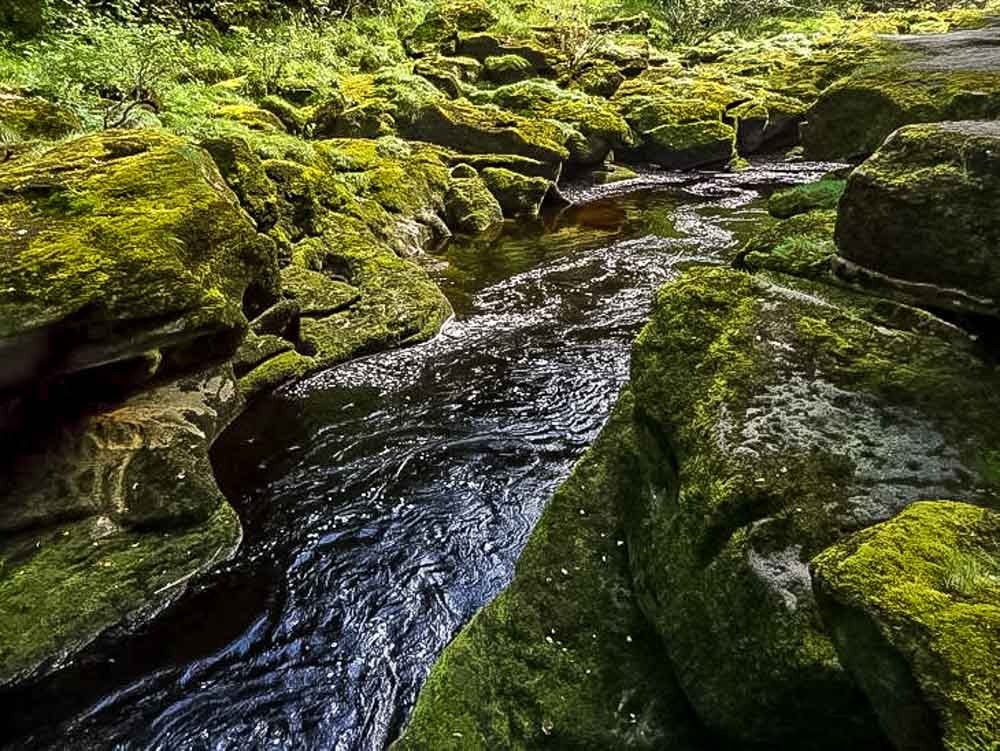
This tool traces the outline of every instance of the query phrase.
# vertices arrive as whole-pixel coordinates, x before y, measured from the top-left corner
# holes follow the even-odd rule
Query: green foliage
[[[132,125],[139,121],[140,111],[158,112],[167,89],[181,71],[183,46],[177,32],[163,25],[115,22],[99,16],[81,16],[63,33],[57,36],[47,36],[24,48],[24,68],[20,72],[38,92],[77,107],[86,121],[97,118],[104,128]]]
[[[716,33],[723,31],[748,32],[769,19],[807,14],[824,10],[829,4],[814,0],[655,0],[653,7],[665,24],[674,42],[697,44],[703,42]]]

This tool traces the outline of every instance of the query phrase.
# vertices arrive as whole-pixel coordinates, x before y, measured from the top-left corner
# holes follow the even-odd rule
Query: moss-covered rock
[[[834,237],[837,215],[834,210],[816,210],[791,217],[757,233],[741,250],[733,265],[752,271],[768,270],[806,278],[828,278],[836,251]]]
[[[843,663],[868,695],[886,731],[898,749],[963,751],[994,748],[1000,735],[1000,682],[995,661],[1000,649],[1000,512],[954,502],[923,502],[912,505],[898,517],[860,533],[820,554],[812,564],[814,587],[820,607]]]
[[[240,378],[239,385],[242,392],[249,398],[268,392],[284,384],[292,382],[321,367],[321,363],[312,357],[304,355],[296,351],[284,351],[262,362]]]
[[[376,138],[401,132],[411,125],[421,111],[434,102],[445,98],[444,94],[429,81],[402,68],[386,68],[374,74],[358,74],[341,79],[340,86],[328,100],[314,109],[309,126],[315,138]]]
[[[926,497],[997,498],[997,475],[986,469],[1000,442],[995,416],[1000,408],[995,371],[956,330],[923,312],[786,278],[771,280],[722,269],[693,270],[660,291],[652,319],[636,343],[632,368],[639,447],[637,489],[626,501],[625,517],[634,584],[643,608],[661,634],[679,680],[700,718],[730,742],[801,748],[880,747],[878,727],[818,619],[806,562],[851,532],[889,518],[915,500]]]
[[[79,119],[72,111],[41,98],[24,96],[0,92],[0,142],[32,140],[57,140],[80,130],[82,126]]]
[[[535,76],[537,72],[532,64],[527,60],[519,55],[513,54],[487,57],[483,64],[483,77],[488,81],[499,84],[510,84],[526,80]]]
[[[445,201],[448,226],[456,232],[467,234],[479,234],[495,224],[503,221],[504,214],[501,205],[484,181],[478,176],[467,176],[465,177],[453,177]]]
[[[1000,245],[1000,219],[996,210],[1000,197],[1000,122],[963,122],[909,126],[895,133],[878,152],[851,175],[842,202],[836,233],[843,273],[880,289],[899,291],[928,305],[994,313],[1000,312],[1000,270],[996,250]]]
[[[620,87],[614,97],[614,102],[630,125],[643,137],[661,127],[716,122],[734,129],[742,153],[747,154],[794,141],[799,120],[806,107],[800,101],[768,89],[761,80],[743,76],[728,69],[684,71],[674,64],[650,69]]]
[[[858,159],[872,154],[893,131],[907,124],[959,120],[992,119],[1000,117],[1000,62],[995,72],[960,70],[925,70],[903,65],[863,70],[827,89],[808,113],[802,131],[802,139],[807,157],[817,159]]]
[[[281,337],[271,334],[259,335],[249,332],[233,359],[233,367],[236,377],[241,378],[266,361],[283,353],[291,351],[294,347],[293,343]]]
[[[572,161],[586,165],[600,164],[613,150],[625,150],[634,147],[638,143],[628,123],[608,102],[598,98],[563,89],[548,81],[532,80],[502,87],[491,92],[484,92],[475,97],[476,101],[495,104],[505,109],[523,116],[561,122],[573,130],[567,132],[571,138],[574,131],[587,140],[579,149],[571,148]]]
[[[454,52],[459,32],[482,32],[497,22],[497,17],[490,5],[480,0],[451,0],[436,3],[429,11],[421,22],[406,39],[406,46],[410,54],[418,56],[442,52]]]
[[[489,153],[510,154],[548,162],[561,162],[570,156],[565,144],[567,139],[565,131],[551,122],[524,118],[495,107],[480,107],[465,101],[436,103],[424,108],[404,134],[408,137],[471,153]]]
[[[520,40],[509,43],[496,35],[480,33],[464,33],[459,35],[456,50],[459,55],[476,59],[484,63],[488,58],[515,55],[527,61],[538,74],[543,75],[550,73],[558,62],[559,54],[553,50],[531,41]]]
[[[816,182],[804,184],[776,192],[768,199],[768,210],[771,215],[781,219],[785,219],[801,214],[816,210],[835,210],[846,187],[846,180],[833,178],[825,178]]]
[[[479,80],[483,65],[473,58],[451,57],[437,55],[419,60],[414,64],[414,73],[424,77],[440,90],[453,99],[461,98],[465,92],[464,85],[474,83]]]
[[[617,65],[609,61],[599,61],[585,67],[572,78],[571,87],[579,90],[589,95],[608,99],[612,98],[626,79],[625,75],[621,72]]]
[[[270,230],[278,223],[279,217],[278,195],[274,185],[269,179],[259,158],[251,149],[247,141],[239,136],[208,138],[199,144],[211,155],[227,184],[235,193],[243,207],[257,223],[258,231],[265,232]]]
[[[0,532],[11,532],[80,516],[104,515],[129,528],[158,528],[204,522],[224,500],[214,481],[208,453],[212,443],[243,405],[231,371],[224,369],[182,379],[138,394],[120,406],[63,428],[59,434],[45,437],[37,447],[29,443],[5,472],[5,486],[0,496]]]
[[[397,750],[581,748],[585,749],[670,749],[674,751],[702,748],[698,727],[668,668],[661,647],[630,595],[630,575],[618,500],[634,479],[627,453],[632,444],[631,403],[626,395],[599,439],[550,502],[519,561],[513,582],[497,599],[478,613],[446,650],[431,672],[404,735],[392,747]]]
[[[238,123],[253,131],[270,132],[285,132],[286,128],[281,119],[271,111],[251,105],[234,104],[221,107],[216,112],[218,117]]]
[[[492,168],[506,169],[530,177],[541,177],[553,183],[558,183],[562,173],[562,162],[545,162],[529,158],[506,154],[454,154],[448,158],[448,163],[454,167],[463,164],[470,166],[477,170]]]
[[[301,316],[316,317],[324,317],[341,311],[358,301],[360,297],[360,290],[344,281],[333,278],[321,272],[315,271],[292,264],[281,271],[283,293],[298,302]]]
[[[503,168],[487,168],[482,171],[481,176],[488,189],[498,201],[503,211],[504,216],[510,217],[525,216],[537,216],[547,195],[552,187],[552,183],[542,178],[527,177]]]
[[[733,127],[719,121],[712,120],[699,122],[660,126],[642,134],[642,144],[639,151],[643,159],[670,169],[690,169],[705,166],[726,164],[736,156],[736,132]]]
[[[0,337],[13,356],[43,335],[60,356],[38,366],[43,370],[66,373],[128,360],[160,350],[165,367],[232,354],[247,326],[242,307],[245,293],[253,285],[273,288],[277,277],[273,243],[259,233],[207,153],[176,137],[150,131],[111,131],[62,144],[34,159],[20,159],[0,169],[0,232],[5,238],[6,255],[1,261],[5,283],[0,292]]]
[[[240,538],[240,523],[215,484],[208,452],[211,444],[242,405],[231,370],[225,368],[185,378],[135,396],[118,407],[67,426],[37,449],[27,448],[5,472],[0,500],[3,534],[0,543],[0,685],[51,669],[110,628],[132,626],[184,591],[184,584],[195,571],[231,556]]]
[[[304,132],[310,120],[310,109],[298,106],[277,95],[270,95],[263,98],[259,103],[261,109],[270,113],[277,117],[281,124],[283,129],[293,134],[300,135]]]
[[[629,168],[622,165],[614,164],[610,164],[601,169],[595,170],[592,174],[595,184],[604,185],[631,180],[639,177],[638,173]]]
[[[0,685],[7,685],[54,670],[109,629],[135,627],[185,592],[187,581],[198,572],[231,557],[241,540],[240,522],[233,508],[223,503],[207,521],[168,532],[125,530],[105,517],[94,517],[51,528],[42,533],[4,540],[0,545],[0,627]]]

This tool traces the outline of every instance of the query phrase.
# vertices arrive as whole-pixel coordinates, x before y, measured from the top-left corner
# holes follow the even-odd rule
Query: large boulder
[[[1000,314],[1000,216],[996,213],[1000,200],[1000,121],[986,122],[955,122],[910,126],[897,131],[882,148],[851,175],[841,205],[837,228],[840,273],[874,287],[899,293],[933,306]]]
[[[0,169],[0,230],[6,238],[0,290],[0,346],[9,365],[0,370],[0,386],[15,386],[41,375],[57,376],[132,361],[158,351],[164,368],[182,367],[212,357],[223,358],[235,351],[247,325],[243,310],[244,296],[252,285],[274,287],[277,274],[273,243],[259,233],[207,153],[178,138],[157,132],[111,131],[62,144],[34,159],[17,160]]]
[[[455,168],[454,175],[446,197],[447,220],[450,227],[457,232],[467,234],[479,234],[495,224],[503,221],[504,215],[501,205],[482,179],[471,167],[466,169],[461,166]]]
[[[624,513],[634,584],[643,609],[662,637],[677,678],[701,719],[728,742],[787,748],[880,747],[878,726],[819,620],[806,564],[818,553],[855,531],[887,519],[922,497],[947,497],[965,500],[996,496],[1000,475],[991,469],[1000,440],[998,375],[959,331],[924,312],[785,277],[771,279],[718,268],[689,272],[660,291],[651,321],[637,341],[631,366],[638,442],[636,491],[627,494]]]
[[[510,170],[501,168],[485,168],[481,174],[482,178],[490,192],[496,197],[506,217],[538,216],[546,198],[553,189],[553,183],[543,178],[524,176]]]
[[[821,611],[844,665],[866,692],[895,748],[916,751],[983,749],[994,747],[1000,735],[1000,676],[997,671],[997,656],[1000,652],[1000,512],[955,502],[922,502],[913,505],[896,518],[856,535],[817,556],[812,565],[814,587]]]
[[[459,32],[483,32],[499,20],[496,14],[489,4],[480,0],[445,0],[434,5],[417,26],[407,37],[405,42],[407,50],[414,56],[421,56],[441,52],[453,52],[458,39]]]
[[[798,100],[767,89],[759,80],[741,77],[733,72],[712,72],[699,75],[683,70],[674,64],[648,69],[636,78],[623,84],[614,95],[613,102],[637,134],[642,143],[635,156],[671,168],[685,168],[730,161],[736,154],[738,145],[742,153],[752,153],[766,146],[783,145],[794,132],[805,107]]]
[[[893,131],[908,124],[971,119],[990,119],[1000,117],[1000,62],[994,71],[962,70],[927,70],[905,65],[865,69],[827,88],[808,113],[802,129],[802,140],[807,157],[814,159],[862,159],[872,154]]]
[[[243,405],[231,368],[223,367],[188,376],[139,394],[116,407],[61,426],[22,443],[18,456],[5,462],[0,500],[0,599],[0,685],[49,671],[110,628],[131,626],[154,614],[183,592],[187,581],[199,570],[227,559],[235,550],[241,535],[239,520],[215,484],[208,452],[212,443]]]

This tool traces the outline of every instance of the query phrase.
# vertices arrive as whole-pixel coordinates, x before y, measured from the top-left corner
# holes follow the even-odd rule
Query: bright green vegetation
[[[247,323],[242,311],[243,297],[250,286],[273,286],[276,274],[273,243],[259,235],[225,184],[208,154],[177,137],[155,132],[109,132],[70,141],[33,160],[15,160],[0,171],[0,229],[8,239],[4,264],[5,285],[0,294],[0,336],[25,338],[42,331],[65,340],[69,370],[133,358],[156,348],[178,361],[211,342],[216,357],[232,353]]]
[[[771,196],[768,202],[768,210],[771,215],[780,219],[787,219],[794,216],[816,210],[835,210],[846,186],[846,180],[834,178],[826,178],[817,182],[811,183],[780,191]]]
[[[231,556],[241,538],[240,522],[229,504],[222,504],[212,516],[201,524],[177,530],[140,532],[123,529],[105,517],[95,517],[4,540],[0,546],[0,686],[49,667],[91,642],[107,629],[147,617],[184,591],[186,581],[198,571]]]
[[[884,727],[899,748],[942,748],[952,751],[970,751],[993,748],[1000,734],[1000,681],[996,669],[997,634],[1000,629],[1000,513],[955,502],[926,502],[915,504],[893,520],[864,531],[821,554],[813,563],[816,594],[843,662],[867,693]],[[940,732],[943,747],[934,741]]]
[[[771,271],[809,278],[822,278],[828,275],[833,257],[836,253],[834,234],[837,218],[836,211],[816,210],[795,215],[768,228],[763,228],[747,243],[738,256],[737,265],[751,271]]]

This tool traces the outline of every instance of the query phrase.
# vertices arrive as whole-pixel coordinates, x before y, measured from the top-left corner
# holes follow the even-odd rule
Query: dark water
[[[458,312],[439,337],[426,345],[364,359],[323,373],[257,404],[225,436],[215,452],[219,480],[243,517],[248,536],[237,560],[199,582],[196,591],[158,623],[127,643],[96,649],[47,689],[11,703],[34,733],[23,747],[159,749],[383,749],[399,732],[431,664],[459,627],[510,580],[513,566],[547,500],[602,425],[627,374],[630,344],[645,319],[653,291],[689,263],[725,263],[740,240],[765,220],[760,195],[778,185],[815,179],[830,165],[763,165],[740,175],[662,175],[623,194],[578,191],[584,205],[542,220],[509,225],[501,235],[449,246],[433,270]]]

